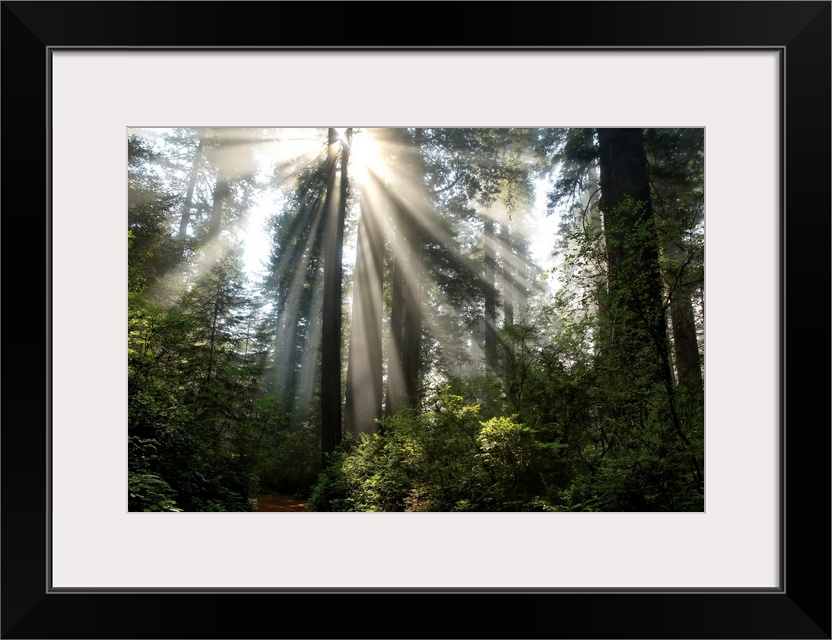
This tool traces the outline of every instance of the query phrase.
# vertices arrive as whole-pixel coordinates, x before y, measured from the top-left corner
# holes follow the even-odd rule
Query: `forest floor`
[[[302,512],[306,511],[306,501],[302,501],[291,497],[285,496],[266,495],[257,497],[257,512]]]

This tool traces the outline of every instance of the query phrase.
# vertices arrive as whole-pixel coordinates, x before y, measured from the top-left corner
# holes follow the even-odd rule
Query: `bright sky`
[[[264,226],[269,216],[280,209],[280,197],[273,191],[269,190],[261,194],[256,205],[248,212],[248,222],[245,232],[244,260],[246,272],[251,282],[257,282],[263,273],[263,264],[268,261],[270,248],[270,239],[265,231]],[[535,204],[529,224],[531,257],[545,272],[549,272],[556,263],[552,253],[555,244],[558,222],[557,214],[547,215],[545,206],[547,185],[543,179],[536,182]],[[345,245],[344,252],[345,260],[350,261],[354,258],[355,247],[354,243]]]
[[[557,213],[547,216],[546,207],[546,200],[547,184],[545,180],[537,180],[535,186],[535,205],[532,218],[528,226],[530,235],[529,239],[532,258],[543,270],[549,272],[555,263],[552,253],[555,245],[559,221]]]
[[[268,217],[281,209],[281,195],[274,189],[264,189],[258,193],[256,204],[247,212],[247,223],[242,235],[244,239],[244,264],[250,283],[255,284],[261,279],[269,256],[271,242],[265,227]],[[531,258],[546,272],[550,272],[555,263],[552,253],[556,238],[558,223],[558,214],[547,216],[545,208],[547,184],[545,180],[536,180],[535,205],[528,223]],[[289,137],[278,144],[283,155],[301,154],[309,148],[309,139],[302,135],[298,137]],[[152,139],[156,142],[162,142],[162,135],[168,131],[166,129],[132,129],[130,133],[138,133]],[[372,149],[363,149],[354,143],[353,155],[364,158],[365,163],[372,164],[373,158],[371,154]],[[353,261],[355,253],[354,238],[344,248],[345,261]],[[260,176],[264,177],[272,170],[265,163]],[[280,160],[279,154],[269,160]]]
[[[270,241],[264,226],[269,216],[280,209],[280,196],[271,190],[262,192],[256,204],[248,213],[248,221],[245,231],[244,263],[247,275],[252,283],[259,281],[269,257]],[[556,262],[552,254],[555,245],[558,223],[558,214],[547,215],[545,203],[547,182],[539,179],[536,183],[535,198],[535,206],[528,224],[530,231],[529,239],[532,259],[546,272],[550,272]],[[355,246],[353,242],[344,246],[344,259],[350,261],[354,258]]]
[[[261,193],[255,206],[248,211],[246,228],[244,234],[244,263],[246,272],[251,282],[257,282],[263,273],[265,264],[269,259],[270,247],[271,242],[265,227],[266,222],[272,214],[280,209],[280,198],[272,189]]]

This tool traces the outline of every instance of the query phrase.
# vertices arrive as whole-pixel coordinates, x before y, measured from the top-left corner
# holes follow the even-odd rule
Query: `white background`
[[[53,56],[53,454],[53,587],[772,587],[778,585],[778,319],[779,65],[774,52],[608,52],[450,53],[264,52],[246,53],[58,52]],[[667,514],[433,514],[211,513],[147,514],[126,512],[127,126],[221,126],[706,126],[706,513]]]

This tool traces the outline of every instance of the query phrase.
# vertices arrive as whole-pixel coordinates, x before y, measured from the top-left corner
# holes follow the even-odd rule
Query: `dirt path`
[[[257,497],[257,512],[306,512],[306,501],[297,500],[297,499],[285,496],[266,495]]]

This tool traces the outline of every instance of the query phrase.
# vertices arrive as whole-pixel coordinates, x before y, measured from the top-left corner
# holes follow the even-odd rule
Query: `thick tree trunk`
[[[387,382],[387,389],[385,407],[385,415],[392,415],[407,405],[404,373],[403,366],[405,299],[405,285],[404,278],[405,268],[403,248],[393,248],[391,258],[391,305],[390,328],[390,343],[388,353]],[[400,223],[393,232],[397,235],[401,233]]]
[[[402,352],[402,365],[404,376],[406,402],[408,406],[414,406],[418,397],[419,383],[421,369],[422,323],[423,286],[421,269],[417,263],[420,258],[411,246],[410,265],[410,281],[405,284],[405,296],[404,341]],[[411,225],[411,233],[414,233]]]
[[[412,216],[402,207],[396,232],[405,240],[403,247],[394,248],[392,269],[391,324],[391,343],[388,358],[388,370],[387,399],[385,407],[385,415],[391,415],[405,407],[413,406],[417,392],[420,362],[421,340],[421,314],[419,294],[420,284],[419,270],[415,263],[419,259],[415,254],[412,239],[414,233]]]
[[[351,326],[345,406],[345,432],[355,436],[376,431],[376,422],[381,416],[383,387],[382,344],[383,282],[384,240],[379,214],[365,189],[362,190]]]
[[[409,215],[410,259],[411,280],[406,290],[404,369],[408,404],[413,407],[418,400],[422,367],[423,322],[424,322],[422,306],[425,302],[424,263],[424,253],[426,243],[425,230],[429,218],[433,213],[425,184],[425,167],[422,155],[422,147],[424,143],[424,130],[417,127],[413,137],[411,162],[409,168],[415,196],[415,207],[418,215]]]
[[[651,360],[655,368],[660,360],[657,351],[666,340],[666,330],[658,256],[657,238],[654,224],[647,171],[647,164],[641,129],[598,129],[600,167],[601,207],[603,212],[608,264],[608,280],[605,342],[617,361],[626,368],[639,367]],[[657,370],[654,379],[663,380],[665,374]]]
[[[187,229],[190,222],[190,216],[195,188],[204,153],[205,135],[204,130],[198,129],[199,142],[193,158],[191,169],[189,174],[180,222],[178,240],[183,243],[187,236]]]
[[[694,239],[697,227],[702,221],[703,210],[702,191],[704,184],[704,137],[699,129],[672,129],[667,130],[648,130],[645,140],[651,169],[651,185],[657,222],[664,256],[667,260],[664,272],[672,331],[675,375],[679,388],[685,389],[694,404],[701,404],[703,391],[702,360],[699,348],[693,299],[702,280],[698,272],[701,267],[700,247]]]
[[[348,146],[343,144],[341,151],[341,161],[340,190],[336,190],[336,168],[338,156],[339,136],[335,129],[330,128],[328,134],[326,217],[326,230],[324,266],[324,294],[322,316],[321,429],[323,455],[330,453],[340,444],[342,436],[341,411],[341,326],[342,258],[346,205]]]
[[[418,396],[421,362],[423,319],[422,315],[423,293],[421,253],[424,243],[422,223],[416,213],[427,215],[427,202],[424,184],[424,167],[421,156],[422,131],[417,129],[415,139],[411,138],[406,129],[395,130],[396,142],[400,147],[406,185],[401,186],[405,193],[397,193],[394,208],[396,216],[394,227],[392,278],[391,342],[388,358],[388,378],[385,414],[392,415],[403,407],[414,406]]]
[[[701,366],[701,361],[690,285],[683,285],[671,290],[670,310],[676,371],[678,384],[687,390],[691,396],[701,398],[704,391],[704,385]],[[674,242],[666,242],[665,252],[671,263],[683,265],[687,259],[686,252]]]
[[[687,449],[691,442],[684,432],[679,418],[673,385],[662,284],[658,258],[658,241],[652,207],[642,129],[598,129],[601,199],[608,259],[608,303],[605,343],[615,376],[628,376],[641,382],[640,388],[621,403],[631,405],[630,420],[638,421],[645,410],[638,397],[642,394],[650,394],[653,383],[659,383],[665,388],[670,426]],[[694,455],[689,455],[692,473],[701,491],[702,487],[702,471]]]
[[[694,313],[690,297],[689,295],[676,298],[671,304],[671,317],[673,330],[675,361],[679,384],[688,390],[690,394],[701,396],[704,391],[704,387]]]

